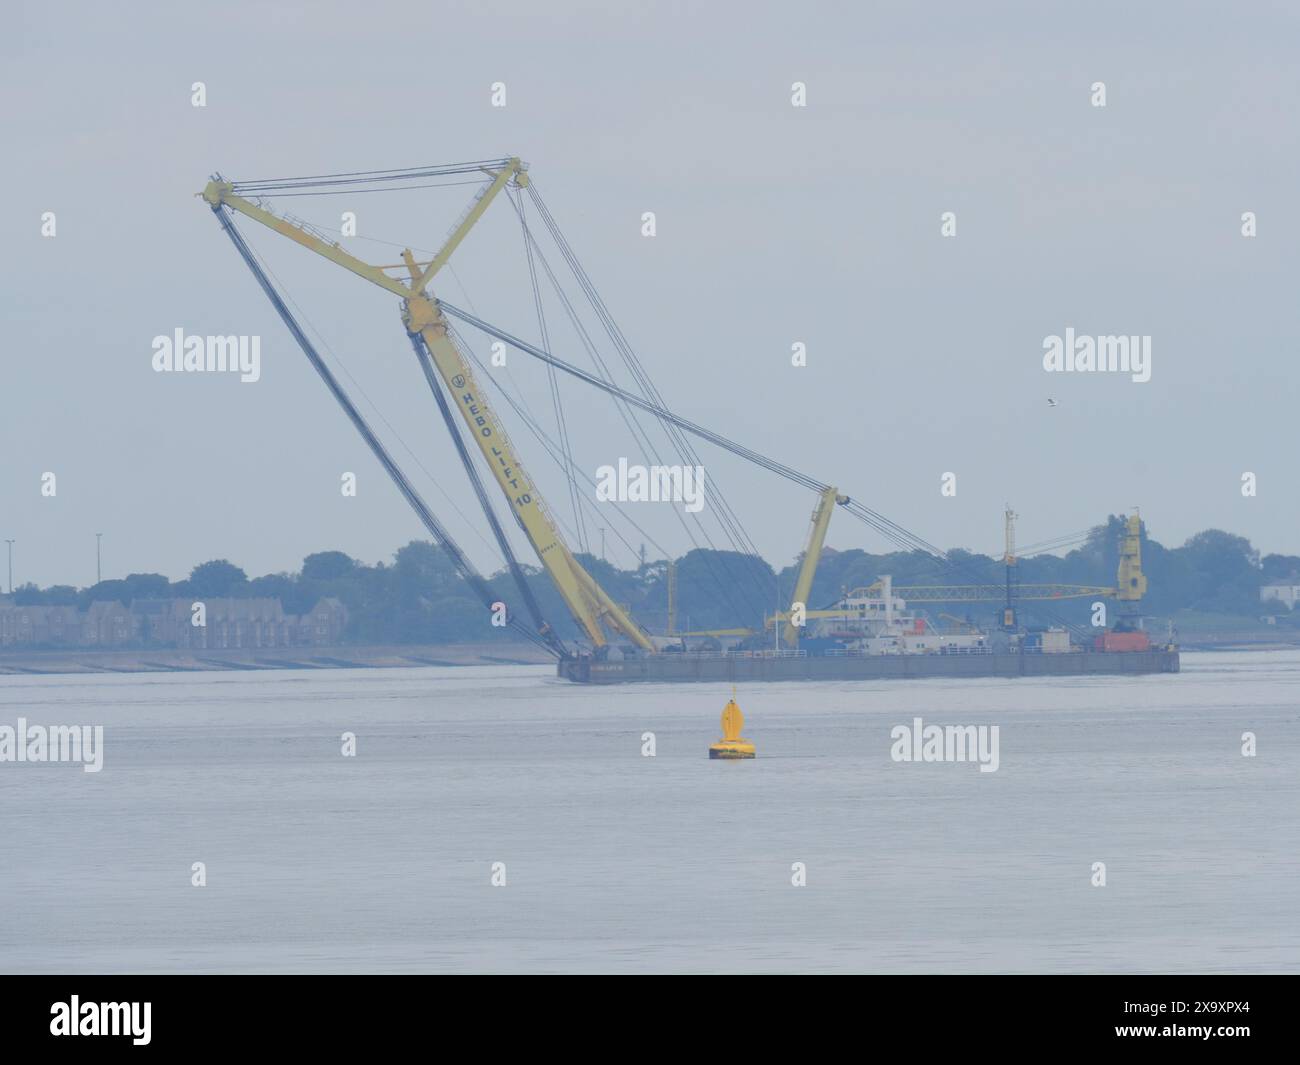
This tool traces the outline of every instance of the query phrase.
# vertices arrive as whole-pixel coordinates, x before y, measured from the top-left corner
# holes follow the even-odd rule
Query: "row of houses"
[[[321,598],[307,614],[287,614],[278,598],[231,599],[217,598],[199,601],[187,598],[134,600],[129,608],[118,601],[94,602],[85,612],[71,606],[20,606],[0,596],[0,647],[16,646],[51,647],[119,647],[148,646],[202,649],[223,649],[310,646],[328,646],[340,643],[347,623],[347,610],[336,597]]]

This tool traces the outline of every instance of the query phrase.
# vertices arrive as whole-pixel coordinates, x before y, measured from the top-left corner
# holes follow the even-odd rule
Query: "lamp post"
[[[12,558],[14,539],[5,539],[8,546],[8,584],[9,594],[13,594],[12,565]]]
[[[101,544],[103,532],[96,532],[97,544],[97,584],[102,582]]]

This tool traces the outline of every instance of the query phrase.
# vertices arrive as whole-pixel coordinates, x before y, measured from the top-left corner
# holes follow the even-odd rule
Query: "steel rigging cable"
[[[445,301],[437,301],[444,312],[566,373],[654,415],[808,489],[823,493],[829,486],[760,453],[566,362]],[[1000,586],[985,576],[979,576],[967,565],[952,560],[947,553],[879,513],[851,498],[844,506],[845,510],[874,529],[894,545],[906,550],[920,551],[941,561],[953,572],[989,589],[1000,590]],[[1040,607],[1039,611],[1079,634],[1083,631],[1079,627]]]
[[[604,380],[612,384],[613,375],[578,315],[522,215],[521,208],[512,199],[530,244],[578,337]],[[700,555],[705,571],[717,589],[719,596],[736,616],[748,612],[758,617],[766,600],[766,595],[755,601],[748,586],[730,581],[721,573],[710,554]],[[581,266],[567,249],[567,244],[552,219],[546,222],[557,245],[592,306],[600,317],[611,340],[622,354],[618,339],[609,328],[610,320],[599,304],[599,297],[589,283],[583,284],[584,274]],[[616,397],[616,408],[629,431],[651,461],[662,465],[663,461],[649,435],[631,410]],[[718,548],[697,514],[688,517],[675,509],[674,514],[694,549],[702,547],[692,530],[691,520],[710,551],[717,552]],[[751,549],[748,553],[735,535],[727,534],[738,553],[757,554]],[[727,504],[714,482],[715,493],[724,511]],[[543,215],[546,206],[533,196],[539,215]],[[744,611],[733,596],[736,591],[745,601]],[[699,466],[698,458],[693,458],[690,464]],[[671,428],[660,419],[660,423],[666,429]],[[727,526],[723,522],[723,532],[728,533]]]
[[[543,200],[535,182],[529,181],[528,192],[562,256],[641,391],[641,395],[663,409],[667,404],[607,307],[588,274]],[[758,551],[717,483],[712,481],[712,494],[716,501],[715,513],[726,534],[738,551],[758,558]],[[661,420],[665,432],[688,464],[701,467],[698,456],[688,439],[674,426]],[[605,369],[606,377],[612,381],[612,377]]]
[[[559,439],[565,461],[566,480],[580,549],[589,553],[585,522],[579,505],[575,471],[567,424],[555,368],[547,366],[547,373]],[[543,347],[550,349],[549,337],[533,253],[532,242],[521,202],[515,205],[521,223],[528,270],[538,322],[539,336]],[[510,199],[509,189],[506,197]]]

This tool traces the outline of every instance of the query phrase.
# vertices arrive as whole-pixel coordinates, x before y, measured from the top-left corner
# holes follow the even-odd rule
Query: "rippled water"
[[[4,971],[1185,971],[1300,971],[1300,653],[1185,654],[1180,676],[765,685],[737,693],[759,758],[739,764],[706,759],[729,688],[709,685],[576,688],[532,667],[0,678],[0,723],[104,724],[104,770],[0,762],[0,968]],[[890,760],[890,728],[919,716],[927,723],[999,725],[1001,767],[993,774],[969,764],[900,764]],[[356,733],[357,757],[340,756],[342,732]],[[1242,732],[1257,734],[1258,756],[1241,756]],[[1091,887],[1092,863],[1106,862],[1107,887]],[[193,862],[206,863],[207,886],[190,886]],[[793,862],[806,863],[807,887],[791,886]],[[655,733],[657,756],[642,757],[643,732]],[[505,863],[506,886],[491,886],[492,863]]]

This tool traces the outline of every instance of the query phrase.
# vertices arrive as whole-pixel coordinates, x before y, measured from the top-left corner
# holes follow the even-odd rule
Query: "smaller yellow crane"
[[[821,494],[817,505],[812,515],[812,525],[808,543],[795,584],[792,597],[791,612],[806,611],[807,601],[821,556],[828,527],[835,505],[849,503],[848,497],[840,495],[835,487],[828,487]],[[799,629],[792,621],[787,619],[782,639],[788,648],[798,647]]]

